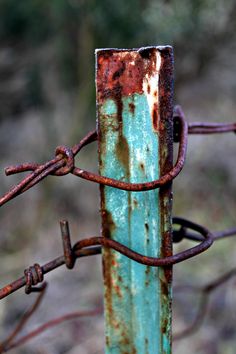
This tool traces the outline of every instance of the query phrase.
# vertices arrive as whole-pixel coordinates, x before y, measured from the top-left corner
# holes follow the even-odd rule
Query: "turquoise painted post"
[[[172,114],[173,64],[172,47],[150,47],[131,50],[103,49],[96,51],[96,79],[99,156],[99,170],[102,175],[133,183],[151,181],[157,179],[172,168],[173,137]],[[104,282],[105,286],[105,310],[106,354],[144,354],[171,353],[171,292],[172,268],[154,268],[141,265],[110,249],[104,249],[103,254]],[[171,232],[171,209],[172,205],[171,184],[160,189],[143,192],[128,192],[101,185],[102,236],[114,239],[140,253],[154,257],[172,255]]]

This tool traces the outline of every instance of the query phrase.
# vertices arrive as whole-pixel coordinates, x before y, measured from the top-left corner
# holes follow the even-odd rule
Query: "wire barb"
[[[31,286],[35,286],[41,282],[43,282],[44,278],[43,271],[39,264],[35,263],[37,264],[35,264],[24,271],[25,277],[26,286],[25,287],[25,292],[26,294],[30,294],[32,292],[38,292],[42,290],[42,288],[36,288]]]
[[[66,164],[66,165],[55,171],[54,174],[58,176],[62,176],[72,172],[72,171],[74,167],[74,155],[72,149],[64,146],[59,146],[56,148],[55,155],[55,156],[65,160]]]
[[[184,166],[187,150],[187,133],[188,127],[183,112],[179,109],[179,115],[175,118],[179,121],[180,131],[180,137],[178,157],[175,166],[169,172],[158,179],[154,181],[143,183],[130,183],[117,180],[86,171],[78,167],[74,167],[74,156],[85,146],[91,142],[96,140],[97,136],[96,132],[91,132],[77,145],[70,149],[60,145],[56,150],[56,156],[53,160],[49,161],[42,165],[26,163],[21,165],[8,167],[4,172],[8,175],[16,173],[25,172],[31,170],[33,171],[16,186],[2,197],[0,200],[0,206],[16,196],[26,191],[45,178],[49,175],[61,176],[70,173],[78,177],[103,185],[111,186],[118,189],[141,192],[158,188],[172,181],[180,173]]]
[[[68,221],[64,220],[62,221],[60,221],[61,232],[63,245],[64,255],[66,267],[71,270],[74,266],[76,258],[75,258],[71,244],[69,226]]]

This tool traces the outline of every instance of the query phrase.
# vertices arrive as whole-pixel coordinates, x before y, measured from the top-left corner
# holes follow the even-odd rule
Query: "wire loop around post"
[[[214,238],[212,234],[209,230],[202,226],[182,218],[177,217],[173,218],[173,223],[185,228],[193,230],[202,235],[203,239],[198,245],[177,254],[168,257],[162,258],[148,257],[150,256],[140,254],[120,243],[110,239],[100,236],[87,238],[79,241],[71,248],[69,236],[69,228],[67,220],[61,222],[64,255],[57,258],[47,263],[41,267],[37,264],[36,264],[25,271],[25,277],[20,278],[0,289],[0,300],[17,290],[26,285],[26,293],[30,293],[32,291],[40,291],[40,288],[31,287],[44,280],[43,279],[43,275],[65,264],[68,269],[72,269],[76,260],[78,258],[101,254],[101,246],[110,248],[118,252],[139,263],[149,266],[157,267],[160,266],[169,266],[193,257],[203,252],[212,245]]]
[[[186,158],[187,148],[187,144],[188,126],[185,119],[183,112],[179,106],[178,109],[178,115],[175,119],[179,120],[180,130],[180,138],[178,155],[177,160],[174,167],[166,174],[162,176],[158,179],[150,182],[140,183],[132,183],[121,181],[111,178],[105,176],[101,176],[81,169],[82,168],[76,167],[73,169],[72,173],[77,176],[90,181],[104,185],[110,186],[119,189],[129,191],[134,191],[138,192],[150,190],[154,189],[159,188],[164,185],[169,183],[175,178],[176,178],[183,168]]]
[[[80,241],[75,244],[74,249],[75,254],[81,249],[92,246],[99,245],[112,249],[139,263],[149,266],[157,267],[160,266],[167,266],[179,263],[185,260],[193,257],[203,252],[210,247],[213,243],[213,236],[210,231],[206,228],[193,222],[189,221],[185,219],[174,217],[172,223],[180,225],[198,232],[204,237],[204,240],[198,245],[181,252],[174,255],[162,258],[151,257],[144,255],[138,253],[122,244],[119,243],[114,240],[108,238],[102,237],[93,237],[86,239]]]

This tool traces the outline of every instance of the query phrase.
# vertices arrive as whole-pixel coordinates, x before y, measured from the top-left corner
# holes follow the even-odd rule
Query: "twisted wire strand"
[[[74,158],[82,148],[98,139],[96,130],[90,132],[77,144],[70,148],[63,146],[56,147],[55,158],[43,164],[29,163],[24,163],[19,165],[6,167],[5,172],[7,176],[18,173],[30,171],[32,172],[15,186],[12,187],[5,195],[0,198],[0,206],[4,205],[8,201],[31,188],[49,175],[63,176],[69,173],[84,179],[97,183],[129,191],[140,191],[149,190],[161,187],[176,178],[183,168],[186,159],[187,145],[187,134],[213,134],[231,132],[236,132],[236,123],[203,123],[201,122],[187,123],[183,112],[180,106],[176,106],[174,112],[174,140],[179,142],[179,150],[176,163],[172,170],[158,180],[144,183],[131,183],[120,181],[93,173],[74,166]]]
[[[0,300],[26,285],[25,291],[27,294],[38,289],[33,287],[34,286],[43,281],[43,275],[65,264],[70,270],[74,266],[76,259],[86,256],[95,255],[101,253],[101,246],[112,249],[141,264],[155,267],[172,265],[183,261],[203,252],[213,244],[213,237],[210,231],[204,227],[183,218],[175,217],[173,219],[173,223],[189,229],[191,229],[199,233],[204,237],[198,245],[174,255],[162,258],[150,257],[149,256],[140,254],[120,243],[114,240],[99,236],[87,238],[76,242],[72,249],[70,238],[69,225],[67,221],[61,221],[60,224],[64,255],[57,258],[47,263],[41,267],[37,264],[25,271],[25,275],[0,289]]]

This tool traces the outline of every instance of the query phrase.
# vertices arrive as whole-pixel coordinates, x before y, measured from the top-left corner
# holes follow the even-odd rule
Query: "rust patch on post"
[[[152,113],[152,117],[153,127],[155,131],[158,131],[159,129],[159,119],[158,104],[156,103],[154,103]]]
[[[130,165],[129,158],[129,147],[126,139],[121,133],[118,141],[116,145],[116,155],[118,159],[119,159],[125,170],[127,180],[129,180],[130,176],[130,168],[129,163]]]
[[[102,220],[104,220],[103,223],[102,227],[103,235],[104,237],[111,238],[111,234],[115,231],[116,227],[116,225],[113,220],[112,215],[110,212],[105,209],[102,209]]]
[[[162,322],[162,327],[161,325],[162,332],[163,334],[167,332],[168,323],[168,319],[164,319]]]
[[[119,96],[127,96],[138,93],[143,94],[143,79],[146,75],[150,77],[156,66],[156,60],[155,49],[150,49],[140,49],[139,51],[135,52],[131,50],[118,51],[112,50],[106,52],[98,53],[98,63],[97,61],[98,68],[97,72],[98,98],[99,100],[107,98],[114,98],[119,90]],[[109,60],[112,55],[112,61]]]
[[[133,209],[138,208],[138,203],[137,199],[133,198]]]
[[[132,112],[130,113],[134,115],[135,111],[135,105],[132,101],[132,103],[129,103],[129,111]]]
[[[105,293],[108,319],[112,324],[114,319],[113,312],[113,294],[112,290],[113,288],[112,279],[112,275],[114,271],[116,263],[115,256],[114,252],[111,249],[105,248],[104,251],[103,263],[106,258],[106,267],[104,263],[103,266],[103,274],[104,284],[106,284],[106,289]],[[106,209],[105,204],[104,186],[100,186],[101,199],[101,203],[102,225],[102,233],[103,237],[112,238],[112,233],[116,230],[116,225],[113,220],[111,213]],[[106,341],[110,341],[108,337],[106,337]]]
[[[119,93],[121,96],[126,95],[130,95],[138,92],[142,93],[142,85],[143,79],[142,64],[141,66],[142,61],[137,53],[123,52],[124,53],[110,51],[110,56],[113,56],[113,61],[109,60],[109,57],[104,55],[104,53],[98,54],[98,75],[97,79],[98,87],[99,99],[109,98],[114,97],[114,93],[116,93],[117,88],[120,87],[120,91]],[[132,62],[133,60],[135,65],[127,64]]]
[[[140,165],[140,169],[143,171],[141,172],[145,172],[145,167],[143,162],[140,162],[139,167]]]
[[[111,250],[107,249],[105,249],[104,252],[104,257],[106,257],[106,265],[105,267],[103,263],[103,274],[104,284],[106,284],[106,289],[105,293],[107,310],[108,318],[111,323],[112,323],[113,316],[113,312],[112,289],[112,278],[110,270],[111,270],[112,266],[112,258],[113,258]],[[103,262],[104,264],[104,260],[103,258]]]

